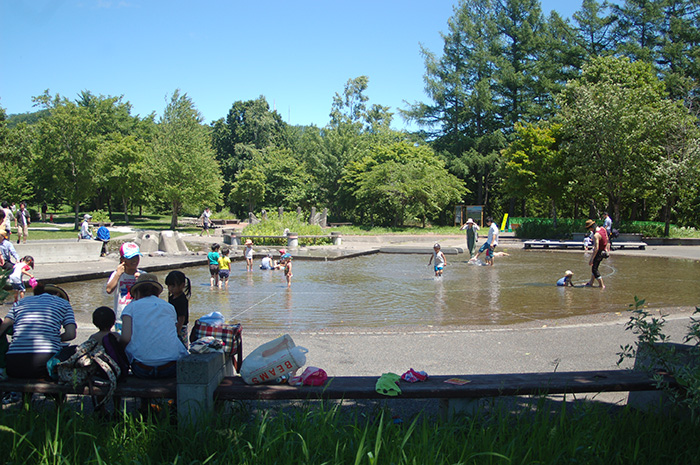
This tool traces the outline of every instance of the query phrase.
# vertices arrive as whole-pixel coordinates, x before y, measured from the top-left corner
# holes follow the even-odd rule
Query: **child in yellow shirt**
[[[228,248],[223,248],[220,256],[218,260],[219,268],[219,288],[228,287],[228,284],[230,272],[230,267],[231,261],[228,256],[230,252]]]

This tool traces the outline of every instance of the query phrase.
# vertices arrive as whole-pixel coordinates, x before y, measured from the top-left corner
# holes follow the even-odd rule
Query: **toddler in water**
[[[573,287],[574,285],[572,281],[573,272],[569,270],[565,270],[565,276],[561,278],[557,281],[557,286],[569,286]]]
[[[253,243],[251,240],[246,240],[245,244],[246,246],[245,251],[244,249],[244,254],[246,262],[246,270],[252,273],[253,269],[253,263],[254,251],[252,247]]]
[[[443,252],[441,251],[441,247],[439,243],[435,243],[433,247],[433,253],[430,258],[428,266],[430,266],[434,259],[435,262],[434,269],[436,277],[441,277],[443,273],[443,269],[446,264],[446,259]]]
[[[229,257],[229,248],[223,248],[221,254],[218,261],[219,265],[219,288],[228,287],[228,284],[230,272],[230,267],[231,261]]]
[[[19,262],[15,264],[12,272],[9,277],[9,279],[12,289],[15,290],[15,297],[14,302],[18,302],[18,300],[24,298],[26,289],[23,282],[23,276],[28,276],[30,279],[34,277],[29,271],[34,268],[34,259],[30,256],[24,256]]]
[[[292,269],[291,254],[285,253],[281,258],[281,264],[283,264],[284,273],[287,283],[287,287],[289,288],[291,287]]]
[[[168,302],[175,308],[177,317],[176,327],[178,336],[185,346],[188,346],[189,301],[191,294],[191,282],[182,271],[172,271],[165,277],[165,283],[168,289]]]

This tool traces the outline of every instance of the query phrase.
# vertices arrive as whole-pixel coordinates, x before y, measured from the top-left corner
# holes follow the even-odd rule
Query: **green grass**
[[[515,413],[505,409],[496,409],[471,417],[458,417],[451,421],[436,421],[421,417],[394,422],[390,412],[378,409],[369,413],[320,405],[312,409],[290,409],[274,414],[252,413],[245,408],[206,419],[202,427],[177,427],[170,417],[145,419],[138,414],[122,414],[112,420],[64,408],[4,409],[0,414],[0,434],[5,464],[161,464],[268,464],[291,463],[318,464],[565,464],[698,464],[697,445],[700,428],[690,421],[623,408],[611,413],[609,407],[593,403],[568,404],[554,412],[540,400],[537,410],[520,409]]]

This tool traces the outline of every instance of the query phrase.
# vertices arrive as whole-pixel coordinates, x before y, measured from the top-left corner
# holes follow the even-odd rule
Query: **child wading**
[[[443,273],[444,266],[446,265],[446,259],[443,252],[441,251],[441,247],[439,243],[435,243],[433,247],[433,252],[429,261],[428,267],[434,261],[434,269],[436,277],[441,277]]]

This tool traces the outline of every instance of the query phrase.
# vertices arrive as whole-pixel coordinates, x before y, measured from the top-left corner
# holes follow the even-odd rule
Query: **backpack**
[[[68,359],[56,365],[59,383],[71,384],[76,389],[82,386],[88,386],[96,409],[108,401],[112,396],[116,388],[117,379],[121,374],[121,370],[118,364],[105,352],[105,348],[94,339],[89,339],[77,347],[75,353]],[[107,395],[97,403],[93,390],[95,377],[105,379],[109,387]]]
[[[109,356],[117,365],[120,371],[117,375],[117,380],[124,380],[128,373],[130,366],[127,356],[124,349],[113,333],[109,333],[102,339],[102,345],[107,356]],[[107,374],[104,375],[108,378]]]

